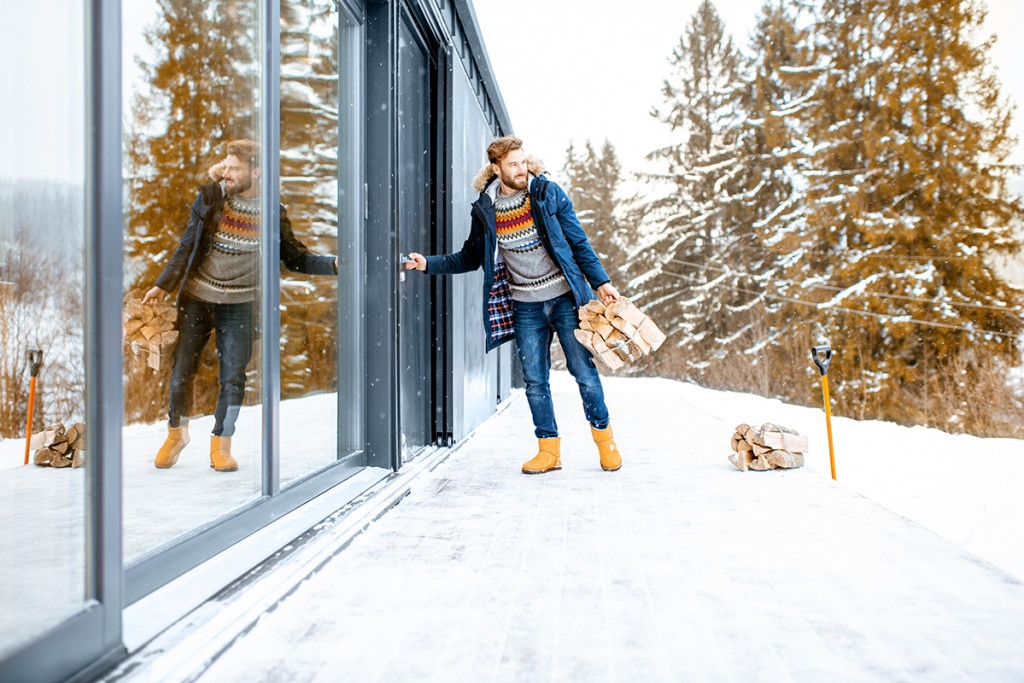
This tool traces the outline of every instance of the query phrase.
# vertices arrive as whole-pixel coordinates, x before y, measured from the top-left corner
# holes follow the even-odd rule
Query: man
[[[473,205],[471,233],[459,253],[428,257],[412,252],[405,267],[435,275],[464,273],[484,267],[484,321],[488,351],[515,337],[525,377],[527,396],[539,444],[537,455],[522,466],[523,473],[536,474],[561,469],[560,444],[549,383],[551,341],[557,333],[570,373],[575,377],[604,471],[615,471],[621,467],[621,458],[614,441],[599,375],[589,352],[578,342],[573,331],[578,327],[578,308],[593,298],[592,289],[608,304],[619,297],[587,238],[564,191],[544,176],[539,163],[526,157],[520,138],[508,135],[494,140],[487,149],[488,163],[473,182],[479,196]]]
[[[193,382],[201,352],[215,330],[218,359],[219,390],[211,442],[211,467],[218,472],[236,471],[238,466],[230,451],[235,424],[245,393],[245,369],[251,357],[254,338],[254,307],[259,300],[260,222],[259,145],[243,138],[226,144],[226,158],[209,170],[214,182],[201,187],[181,242],[152,289],[144,297],[143,304],[162,300],[177,287],[179,335],[174,354],[170,389],[168,437],[155,458],[156,468],[172,468],[189,439],[187,422],[191,411]],[[337,274],[337,258],[313,254],[294,236],[283,205],[280,210],[280,258],[288,269],[307,274]]]

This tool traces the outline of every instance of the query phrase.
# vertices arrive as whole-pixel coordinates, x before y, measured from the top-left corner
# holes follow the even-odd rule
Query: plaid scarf
[[[488,311],[492,337],[492,343],[496,343],[501,340],[514,334],[512,308],[512,301],[509,286],[507,270],[504,262],[495,263],[494,280],[490,292],[488,304]]]

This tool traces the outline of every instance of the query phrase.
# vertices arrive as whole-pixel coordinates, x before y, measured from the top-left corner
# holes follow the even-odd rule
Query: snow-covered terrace
[[[556,372],[552,385],[563,438],[563,471],[527,477],[517,471],[534,447],[527,404],[519,394],[454,452],[428,455],[402,502],[367,526],[338,515],[281,553],[268,568],[214,599],[141,649],[107,680],[294,681],[720,681],[808,681],[837,680],[1020,681],[1024,675],[1024,593],[1019,494],[1024,478],[1022,443],[834,419],[838,484],[829,479],[823,413],[754,397],[714,392],[667,380],[607,378],[606,391],[625,465],[616,474],[601,471],[571,378]],[[726,460],[734,424],[766,421],[796,428],[812,440],[807,467],[791,471],[739,472]]]

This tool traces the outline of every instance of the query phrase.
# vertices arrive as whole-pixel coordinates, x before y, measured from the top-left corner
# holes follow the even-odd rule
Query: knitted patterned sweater
[[[193,298],[212,303],[242,303],[256,300],[258,293],[259,263],[259,231],[260,225],[259,200],[233,196],[225,199],[220,220],[215,230],[211,247],[206,256],[185,283],[182,291]]]
[[[512,300],[527,302],[546,301],[570,291],[569,285],[557,264],[551,258],[544,247],[532,216],[529,195],[524,189],[509,196],[502,195],[499,190],[495,199],[497,242],[507,266]]]

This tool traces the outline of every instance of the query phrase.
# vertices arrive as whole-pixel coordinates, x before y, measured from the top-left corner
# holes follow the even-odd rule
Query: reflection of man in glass
[[[154,286],[144,297],[143,304],[161,300],[178,286],[179,338],[175,349],[170,390],[169,435],[154,460],[157,468],[173,467],[182,449],[189,441],[187,419],[191,412],[193,382],[201,353],[214,330],[218,357],[219,389],[211,447],[211,466],[217,471],[235,471],[238,467],[229,450],[245,389],[245,369],[251,357],[254,338],[254,307],[259,300],[260,222],[259,145],[249,140],[235,140],[226,145],[226,159],[209,170],[214,182],[203,186],[192,207],[191,217],[179,245]],[[337,273],[337,259],[312,253],[294,236],[283,206],[280,210],[280,259],[288,269],[302,273],[328,275]]]

